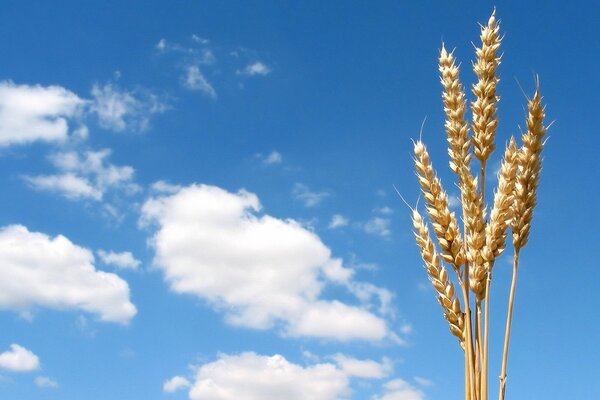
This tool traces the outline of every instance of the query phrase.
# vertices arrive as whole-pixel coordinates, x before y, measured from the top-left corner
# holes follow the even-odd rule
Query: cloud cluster
[[[112,152],[108,148],[97,151],[86,151],[82,153],[71,151],[54,153],[49,156],[50,162],[59,170],[58,174],[49,175],[25,176],[24,180],[35,189],[56,192],[71,200],[92,200],[101,201],[107,190],[112,189],[120,190],[126,194],[133,194],[139,191],[140,187],[133,182],[134,170],[131,166],[117,166],[107,161]]]
[[[341,354],[326,357],[334,362],[324,362],[311,355],[311,364],[305,366],[296,364],[277,354],[271,356],[257,354],[253,352],[247,352],[236,355],[219,354],[217,360],[197,366],[192,377],[175,376],[164,383],[163,390],[169,393],[189,388],[188,397],[193,400],[232,400],[236,399],[255,400],[334,400],[350,398],[352,394],[351,384],[355,379],[366,380],[381,380],[390,376],[393,368],[391,361],[385,358],[381,362],[365,359],[358,359]],[[424,395],[421,391],[402,379],[394,379],[382,384],[381,395],[372,397],[372,400],[424,400]]]
[[[367,340],[376,341],[395,336],[390,332],[385,320],[368,309],[372,297],[385,302],[386,290],[352,280],[353,271],[343,266],[340,259],[332,258],[331,252],[314,233],[292,220],[283,220],[267,215],[257,216],[261,204],[255,194],[244,191],[231,193],[217,187],[204,185],[192,185],[172,194],[150,198],[142,207],[142,223],[156,223],[157,229],[151,240],[155,253],[154,264],[163,271],[165,279],[174,292],[194,294],[225,313],[228,323],[258,329],[279,328],[284,335],[328,338],[339,340]],[[323,288],[332,284],[344,286],[363,300],[360,306],[322,297]]]
[[[86,139],[88,130],[83,122],[88,115],[95,115],[103,128],[115,131],[142,131],[147,129],[152,115],[166,111],[169,107],[155,95],[146,90],[124,91],[113,84],[93,85],[90,99],[83,98],[61,86],[21,85],[8,81],[0,81],[0,147],[41,141],[58,143],[66,141],[70,136]],[[80,125],[75,129],[71,129],[74,124]]]
[[[58,142],[64,141],[68,138],[69,128],[69,120],[80,114],[86,102],[71,91],[59,86],[17,85],[10,81],[0,81],[0,147],[9,145],[30,143],[35,141]]]
[[[93,264],[94,258],[90,251],[74,244],[68,239],[61,235],[52,238],[42,233],[32,232],[22,225],[12,225],[0,229],[0,276],[0,308],[26,313],[36,307],[45,307],[55,309],[69,309],[85,311],[96,315],[103,321],[126,323],[136,314],[136,307],[129,301],[129,288],[126,282],[114,274],[96,270]]]
[[[252,400],[335,400],[349,393],[349,380],[345,373],[333,364],[325,363],[304,367],[290,362],[280,355],[264,356],[249,352],[238,355],[220,355],[218,360],[200,366],[196,373],[195,380],[189,392],[189,398],[193,400],[207,399],[218,400],[235,400],[239,399]]]

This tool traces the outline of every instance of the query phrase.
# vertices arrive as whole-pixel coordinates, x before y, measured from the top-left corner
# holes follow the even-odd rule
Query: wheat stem
[[[506,383],[507,375],[506,376],[507,368],[508,354],[510,337],[512,321],[513,309],[515,293],[519,260],[519,249],[516,249],[513,257],[513,265],[512,278],[510,290],[508,308],[505,332],[501,371],[499,379],[500,381],[499,400],[504,400],[505,396]]]

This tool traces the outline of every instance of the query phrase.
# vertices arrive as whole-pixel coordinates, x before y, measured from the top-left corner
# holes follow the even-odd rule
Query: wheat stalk
[[[543,147],[543,138],[546,132],[546,127],[544,126],[545,112],[541,102],[542,98],[539,91],[537,86],[533,98],[528,101],[527,131],[522,135],[523,144],[518,153],[518,172],[514,189],[514,198],[512,210],[513,214],[511,225],[514,249],[512,277],[508,303],[508,307],[500,378],[499,400],[505,399],[507,362],[515,294],[520,252],[523,247],[527,244],[532,220],[534,207],[536,206],[537,190],[541,168],[541,154]]]

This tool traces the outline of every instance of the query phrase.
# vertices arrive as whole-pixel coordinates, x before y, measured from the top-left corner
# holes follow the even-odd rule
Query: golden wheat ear
[[[496,72],[502,58],[497,54],[502,39],[499,35],[499,24],[496,19],[494,10],[488,21],[487,25],[481,27],[481,47],[475,49],[476,53],[476,59],[473,68],[478,80],[471,89],[476,98],[472,104],[474,153],[484,166],[495,148],[494,138],[498,122],[496,115],[496,105],[499,99],[496,93],[496,87],[499,81]]]
[[[511,222],[512,216],[512,209],[514,197],[514,190],[518,168],[518,151],[515,139],[512,136],[506,149],[500,170],[498,174],[498,186],[494,195],[494,202],[492,210],[490,214],[490,220],[486,228],[486,243],[483,253],[483,257],[490,268],[493,264],[494,260],[504,251],[507,234],[507,228]]]
[[[412,214],[413,223],[416,242],[419,247],[426,271],[431,282],[438,296],[438,300],[444,311],[444,317],[448,322],[450,330],[454,336],[458,338],[461,344],[464,342],[464,317],[459,300],[456,295],[452,282],[449,280],[447,271],[441,262],[429,233],[428,229],[419,212],[415,209]]]
[[[526,123],[527,129],[522,136],[523,144],[518,153],[518,172],[514,189],[513,216],[511,225],[514,249],[519,250],[527,244],[533,215],[533,210],[536,204],[536,196],[541,168],[541,154],[544,143],[543,139],[546,132],[544,124],[545,113],[539,88],[536,88],[533,98],[528,101],[528,114]]]
[[[447,193],[442,188],[441,182],[435,173],[428,153],[424,144],[420,140],[414,143],[415,165],[417,175],[426,203],[426,208],[433,228],[438,240],[442,252],[441,256],[447,263],[452,264],[457,271],[464,264],[465,260],[461,236],[456,219],[455,214],[449,210]]]

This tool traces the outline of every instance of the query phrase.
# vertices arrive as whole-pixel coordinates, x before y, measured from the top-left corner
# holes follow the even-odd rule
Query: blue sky
[[[474,79],[470,67],[480,28],[496,5],[504,34],[497,143],[499,148],[524,125],[525,94],[532,94],[535,74],[539,74],[549,122],[554,121],[544,155],[543,173],[530,243],[522,253],[509,366],[508,397],[515,399],[600,399],[598,355],[600,284],[596,257],[598,213],[594,199],[599,196],[596,127],[600,6],[592,2],[460,2],[297,2],[145,1],[63,2],[4,1],[0,15],[0,178],[2,189],[0,223],[0,397],[8,399],[300,399],[443,400],[462,396],[462,356],[442,317],[413,241],[409,211],[394,192],[394,186],[411,202],[417,201],[418,187],[413,173],[410,138],[417,138],[424,117],[423,139],[451,197],[458,193],[448,168],[436,56],[443,40],[462,63],[461,80],[469,87]],[[491,377],[497,377],[510,269],[508,257],[496,267],[492,295]],[[490,169],[499,168],[499,154],[493,153]]]

